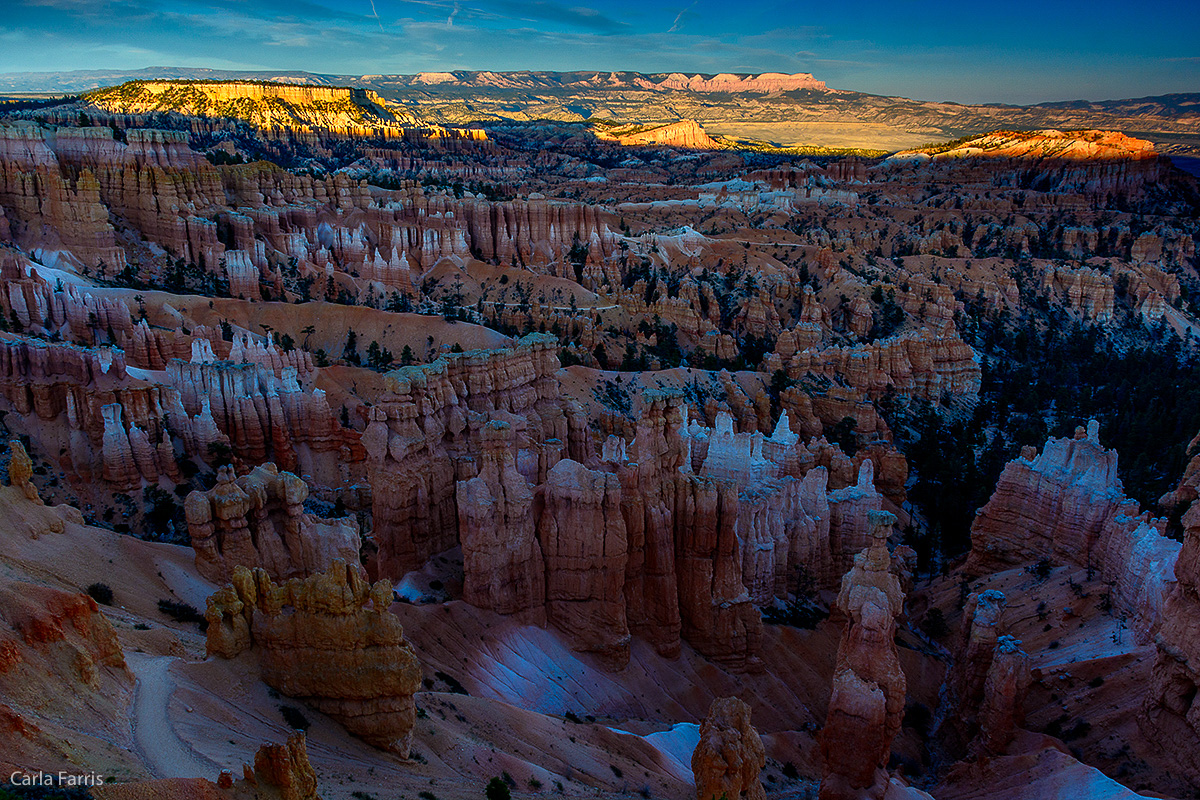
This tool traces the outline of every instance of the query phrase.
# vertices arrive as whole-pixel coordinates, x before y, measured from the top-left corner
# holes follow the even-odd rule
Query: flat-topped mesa
[[[975,157],[1026,158],[1076,161],[1153,159],[1157,156],[1152,142],[1131,137],[1119,132],[1098,130],[1062,131],[1048,129],[1028,132],[996,131],[976,137],[956,146],[933,154],[935,160]]]
[[[97,109],[116,114],[143,114],[170,112],[196,117],[218,117],[240,119],[262,129],[323,129],[332,131],[395,127],[402,125],[414,126],[419,124],[411,114],[401,111],[372,91],[357,88],[250,82],[132,81],[119,86],[95,90],[83,96],[84,102]]]
[[[420,665],[398,619],[390,611],[393,589],[386,581],[368,584],[360,568],[336,559],[326,572],[276,585],[264,570],[235,567],[231,582],[208,598],[207,653],[229,659],[252,647],[257,654],[264,682],[288,696],[300,698],[338,721],[352,734],[373,745],[408,757],[416,713],[413,694],[421,688]]]
[[[695,780],[697,800],[766,800],[760,776],[766,762],[765,750],[760,736],[751,724],[751,709],[746,703],[734,696],[715,699],[700,727],[700,738],[692,754],[691,763]]]
[[[352,517],[324,521],[304,512],[303,505],[310,491],[305,482],[291,473],[280,471],[269,462],[238,478],[229,466],[218,468],[216,485],[208,491],[192,491],[185,501],[185,511],[197,572],[216,583],[229,582],[236,567],[261,568],[275,580],[307,576],[325,571],[337,559],[352,563],[357,562],[361,545],[357,524]]]
[[[1012,185],[1030,185],[1047,192],[1086,194],[1135,192],[1163,178],[1170,170],[1169,160],[1159,156],[1151,142],[1113,131],[1093,130],[1066,131],[1041,130],[1028,132],[996,131],[951,145],[898,153],[880,163],[879,169],[885,174],[907,167],[915,167],[968,180],[995,178],[998,172],[1012,172]]]
[[[1149,641],[1161,618],[1163,602],[1172,582],[1171,573],[1180,545],[1164,536],[1167,523],[1138,513],[1138,503],[1125,497],[1117,470],[1117,452],[1103,448],[1098,439],[1098,422],[1091,420],[1086,429],[1078,427],[1073,439],[1050,439],[1040,455],[1030,447],[1006,466],[988,503],[978,511],[971,529],[972,549],[964,569],[967,575],[979,575],[1044,558],[1097,569],[1105,580],[1115,584],[1115,602],[1135,616],[1134,630],[1139,641]]]
[[[597,137],[605,141],[614,141],[624,146],[665,146],[689,149],[701,149],[705,150],[718,149],[721,145],[709,137],[703,127],[696,120],[685,119],[669,124],[647,128],[640,126],[633,130],[618,128],[610,130],[597,129]]]
[[[886,770],[892,742],[901,725],[905,703],[906,683],[895,644],[896,620],[903,612],[904,597],[899,578],[891,572],[892,558],[887,547],[887,538],[896,518],[888,512],[869,512],[871,545],[856,557],[852,569],[844,576],[836,608],[848,620],[839,646],[827,719],[820,738],[824,769],[820,790],[821,800],[855,800],[876,789],[881,795],[888,782]]]
[[[1162,749],[1196,789],[1200,790],[1200,629],[1200,500],[1193,500],[1183,517],[1184,540],[1173,569],[1177,581],[1167,598],[1163,613],[1163,622],[1154,641],[1157,647],[1157,658],[1138,722],[1142,734]],[[1196,474],[1190,464],[1181,486],[1176,492],[1185,496],[1190,493],[1187,487],[1194,484]]]
[[[825,83],[814,78],[811,73],[786,74],[782,73],[764,73],[757,75],[746,75],[723,73],[708,77],[700,74],[690,75],[672,73],[660,80],[658,75],[650,76],[649,83],[656,88],[700,92],[761,93],[802,90],[829,91]]]

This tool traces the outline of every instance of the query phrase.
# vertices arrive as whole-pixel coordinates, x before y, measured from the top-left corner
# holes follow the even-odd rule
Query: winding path
[[[214,778],[219,770],[218,766],[199,756],[179,737],[170,721],[168,707],[174,688],[169,669],[175,657],[130,653],[126,657],[127,663],[137,680],[133,719],[133,732],[138,752],[149,771],[157,778],[198,777]]]

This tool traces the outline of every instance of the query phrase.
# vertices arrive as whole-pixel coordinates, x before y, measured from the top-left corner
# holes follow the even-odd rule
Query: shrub
[[[104,605],[111,605],[113,600],[113,591],[108,585],[101,583],[93,583],[87,587],[87,594],[98,603]]]
[[[311,724],[301,710],[293,706],[287,705],[280,705],[278,708],[286,724],[294,730],[307,731]]]
[[[469,696],[469,692],[462,686],[457,679],[441,671],[435,671],[435,677],[445,683],[449,692]]]
[[[822,621],[827,618],[828,613],[813,601],[807,598],[799,597],[789,602],[781,609],[773,607],[765,608],[762,613],[763,621],[769,624],[790,626],[803,629],[812,630]]]
[[[921,623],[921,627],[925,634],[935,639],[939,639],[947,635],[951,631],[945,619],[944,612],[939,608],[935,607],[929,609],[925,615]]]
[[[511,792],[509,786],[500,777],[493,777],[486,786],[485,793],[487,800],[511,800]]]
[[[195,607],[188,604],[164,599],[159,599],[158,604],[159,612],[178,622],[185,623],[196,623],[201,633],[207,629],[207,620]]]

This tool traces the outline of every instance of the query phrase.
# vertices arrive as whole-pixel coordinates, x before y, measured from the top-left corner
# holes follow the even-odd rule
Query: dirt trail
[[[200,777],[215,779],[220,767],[195,753],[178,735],[170,722],[168,708],[174,686],[169,669],[175,657],[128,653],[125,660],[137,679],[136,697],[134,706],[133,731],[138,752],[148,769],[156,778],[189,777]]]

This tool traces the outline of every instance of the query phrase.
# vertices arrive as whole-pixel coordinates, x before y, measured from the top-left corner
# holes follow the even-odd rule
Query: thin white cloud
[[[370,0],[370,4],[372,12],[372,15],[375,19],[379,26],[380,32],[384,34],[384,30],[377,11],[374,2],[374,0]]]
[[[698,0],[694,0],[691,4],[678,13],[667,33],[673,33],[679,30],[682,21],[685,15],[697,4]]]

